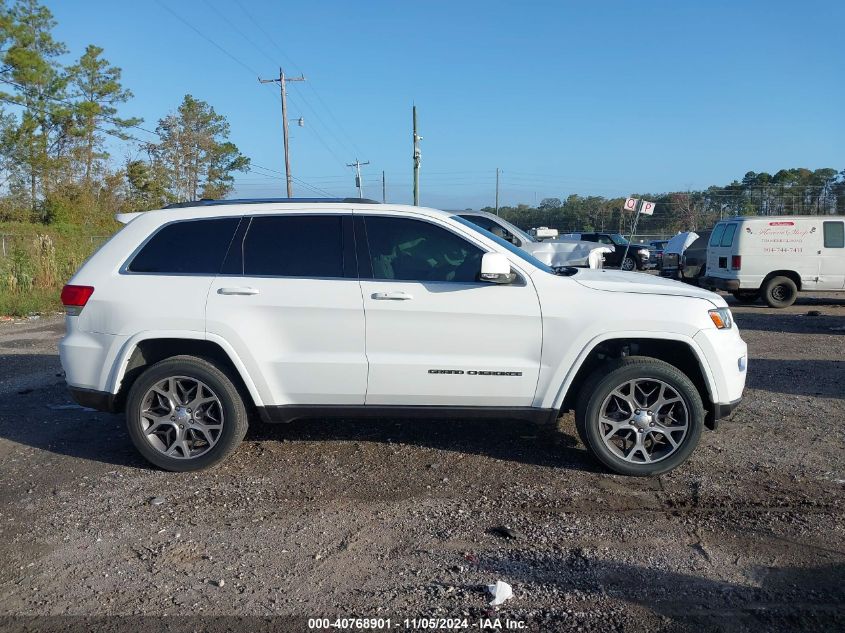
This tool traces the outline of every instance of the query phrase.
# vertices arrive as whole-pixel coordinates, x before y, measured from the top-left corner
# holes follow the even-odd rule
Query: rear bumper
[[[740,290],[740,282],[736,279],[725,279],[716,277],[706,276],[701,281],[701,286],[710,289],[716,289],[728,291]]]
[[[114,413],[117,411],[115,399],[115,394],[89,389],[74,387],[69,387],[69,391],[73,400],[82,406],[105,412]]]

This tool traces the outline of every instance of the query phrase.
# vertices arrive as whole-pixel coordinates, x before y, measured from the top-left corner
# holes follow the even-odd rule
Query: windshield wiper
[[[552,267],[552,270],[555,275],[564,276],[572,276],[578,272],[578,268],[570,266],[558,266],[556,267]]]

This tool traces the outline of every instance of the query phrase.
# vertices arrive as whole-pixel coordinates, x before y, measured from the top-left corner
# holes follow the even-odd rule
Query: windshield
[[[451,216],[452,219],[494,241],[511,253],[517,256],[533,266],[545,272],[554,274],[554,270],[528,253],[520,249],[509,242],[475,224],[459,216]]]
[[[618,234],[611,234],[610,237],[615,245],[624,246],[628,244],[628,242],[622,235]]]

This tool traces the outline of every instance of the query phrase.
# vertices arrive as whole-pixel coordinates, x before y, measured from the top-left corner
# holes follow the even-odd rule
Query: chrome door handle
[[[413,295],[401,291],[396,292],[382,292],[374,293],[371,297],[375,300],[396,300],[400,301],[411,300],[413,299]]]
[[[226,295],[255,295],[259,294],[259,290],[255,288],[249,287],[222,287],[217,290],[217,294]]]

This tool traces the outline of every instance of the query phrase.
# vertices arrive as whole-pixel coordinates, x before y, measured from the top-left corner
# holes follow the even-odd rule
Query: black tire
[[[621,270],[630,271],[635,271],[638,267],[635,259],[631,256],[627,257],[621,262],[620,267]]]
[[[750,304],[756,302],[760,297],[760,290],[736,290],[731,293],[734,298],[738,303],[745,304]]]
[[[126,406],[126,416],[128,432],[136,448],[147,461],[164,470],[183,472],[201,470],[217,465],[233,452],[244,438],[248,425],[248,417],[243,398],[236,386],[235,381],[223,371],[208,361],[198,357],[184,355],[169,358],[153,365],[144,371],[135,381],[129,393]],[[152,446],[143,432],[141,417],[142,399],[155,384],[173,376],[186,377],[201,381],[213,391],[219,401],[223,416],[222,428],[215,444],[203,454],[189,458],[170,457]]]
[[[590,452],[609,469],[619,474],[633,476],[650,476],[662,474],[675,468],[686,460],[698,444],[704,424],[705,412],[699,392],[689,378],[676,367],[658,359],[633,356],[602,366],[591,375],[581,389],[576,408],[576,428],[582,441]],[[601,436],[599,418],[601,406],[613,390],[627,381],[636,379],[655,379],[666,383],[681,397],[688,410],[688,430],[675,451],[659,461],[651,463],[632,463],[623,459],[608,448]]]
[[[774,308],[785,308],[790,306],[796,301],[798,293],[798,289],[795,283],[791,278],[783,276],[775,276],[768,280],[764,285],[762,289],[763,298],[768,306]]]

